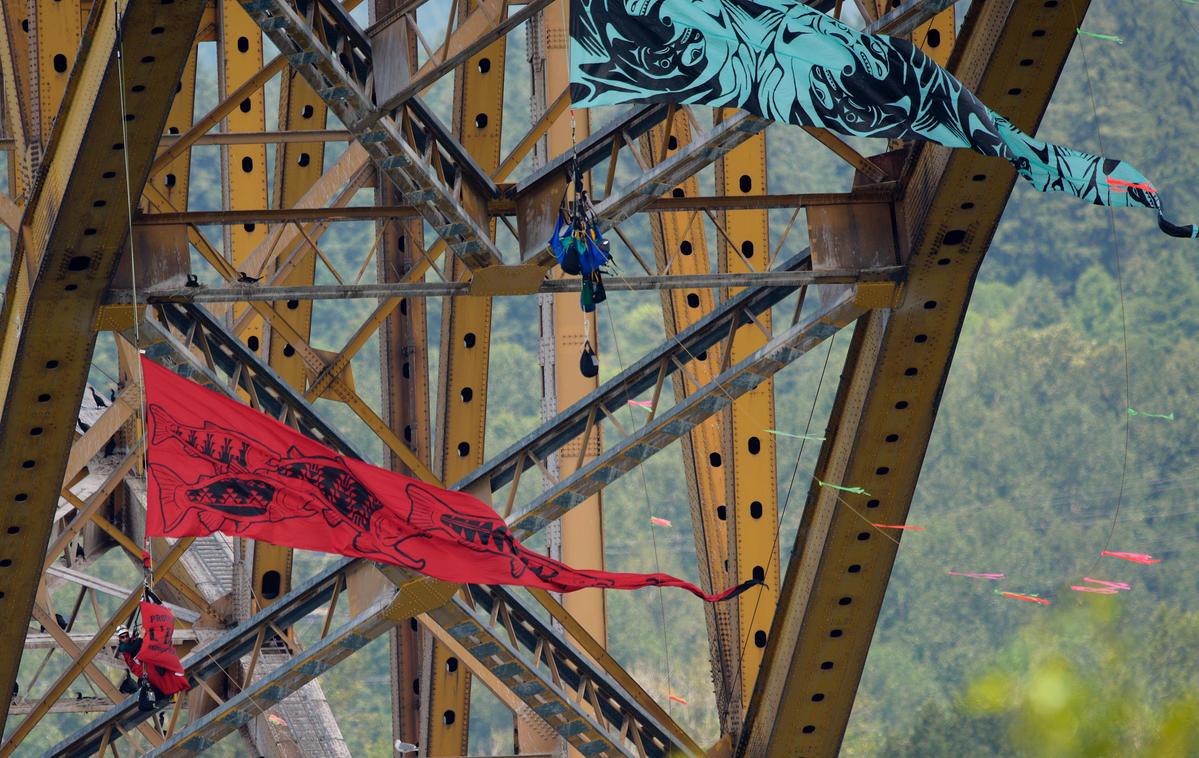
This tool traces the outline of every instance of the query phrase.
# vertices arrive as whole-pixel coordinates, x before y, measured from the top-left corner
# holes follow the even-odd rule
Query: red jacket
[[[118,646],[118,650],[122,655],[129,670],[135,678],[140,678],[143,673],[143,667],[141,663],[135,659],[136,654],[140,651],[142,640],[140,637],[131,637],[130,639],[120,642]]]

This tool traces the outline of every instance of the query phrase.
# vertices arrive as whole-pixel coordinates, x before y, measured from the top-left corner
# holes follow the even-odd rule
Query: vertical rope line
[[[122,14],[117,1],[114,5],[114,29],[116,37],[116,53],[121,112],[122,154],[124,171],[127,218],[128,254],[131,282],[132,313],[134,321],[135,347],[138,351],[133,370],[136,374],[139,387],[137,412],[143,435],[145,435],[148,416],[146,409],[145,377],[140,362],[140,333],[136,271],[136,255],[132,221],[134,209],[132,197],[129,161],[128,118],[128,109],[126,99],[126,82],[124,64],[124,40],[121,24]],[[144,564],[144,582],[153,590],[152,558]],[[142,446],[142,468],[148,480],[148,444]],[[143,528],[143,551],[146,556],[150,555],[148,535]]]

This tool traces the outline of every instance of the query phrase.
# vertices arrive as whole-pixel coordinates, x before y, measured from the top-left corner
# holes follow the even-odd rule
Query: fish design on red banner
[[[227,531],[242,532],[247,526],[265,521],[276,522],[322,514],[327,506],[317,499],[295,490],[289,483],[275,480],[264,474],[223,474],[212,477],[204,477],[193,483],[186,482],[173,471],[164,466],[151,464],[164,500],[175,505],[179,509],[177,518],[166,527],[170,530],[178,528],[181,522],[193,515],[207,528],[213,531]]]
[[[244,435],[207,421],[201,427],[189,426],[179,422],[159,405],[150,405],[149,410],[152,421],[153,436],[150,444],[160,444],[172,439],[178,440],[189,455],[211,462],[221,473],[261,471],[269,470],[278,458],[270,450]]]

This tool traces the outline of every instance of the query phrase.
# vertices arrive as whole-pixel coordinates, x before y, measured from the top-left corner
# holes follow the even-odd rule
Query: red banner
[[[563,593],[585,588],[632,589],[649,586],[679,586],[710,602],[730,598],[759,582],[748,582],[718,594],[705,594],[695,585],[669,575],[579,570],[526,549],[512,537],[504,520],[484,502],[462,492],[447,490],[337,454],[334,450],[241,403],[197,385],[143,358],[148,410],[148,536],[204,536],[218,531],[283,546],[360,557],[401,566],[445,581],[525,585]]]
[[[173,646],[173,635],[175,620],[170,610],[163,606],[142,600],[140,607],[144,635],[140,649],[135,657],[139,661],[144,664],[145,673],[150,682],[161,692],[167,695],[190,689],[183,668]]]

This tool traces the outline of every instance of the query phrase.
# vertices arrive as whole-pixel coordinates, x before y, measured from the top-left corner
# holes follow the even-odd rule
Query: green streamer
[[[1128,414],[1136,416],[1141,416],[1149,418],[1159,418],[1174,421],[1174,415],[1172,412],[1169,414],[1160,414],[1148,413],[1137,411],[1131,408],[1127,409]],[[1199,5],[1199,2],[1195,3]]]
[[[869,495],[871,494],[860,487],[845,487],[825,482],[817,479],[817,483],[821,486],[827,487],[853,494]]]
[[[1123,39],[1117,36],[1101,34],[1084,31],[1080,29],[1075,29],[1079,34],[1089,36],[1098,39],[1113,42],[1119,45],[1124,45]]]
[[[765,429],[766,432],[776,435],[794,438],[803,440],[818,441],[825,441],[826,438],[821,436],[795,434],[771,429]]]

